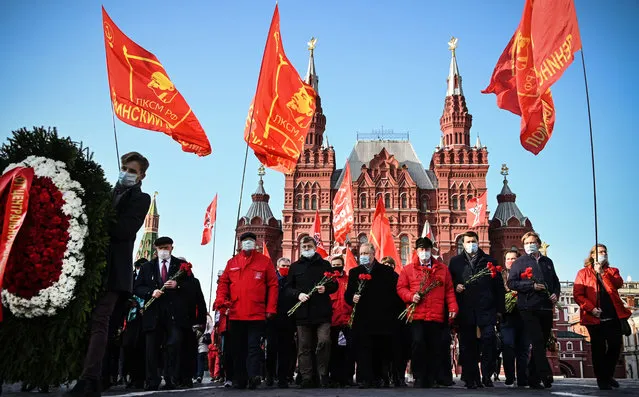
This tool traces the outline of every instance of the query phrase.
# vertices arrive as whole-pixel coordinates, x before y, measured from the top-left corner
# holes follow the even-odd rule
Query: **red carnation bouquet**
[[[359,278],[358,286],[356,294],[360,296],[362,292],[364,287],[365,287],[366,283],[372,279],[372,276],[369,274],[360,274],[358,278]],[[348,324],[349,328],[352,328],[353,323],[357,305],[357,303],[354,303],[353,308]]]
[[[331,272],[324,272],[323,277],[307,294],[309,297],[316,292],[319,287],[323,286],[329,282],[333,281],[336,278],[340,276],[340,272],[336,270],[337,271]],[[305,302],[299,301],[286,313],[290,316]]]
[[[486,276],[489,276],[493,279],[504,270],[500,265],[495,266],[492,262],[488,262],[486,267],[482,269],[477,273],[470,277],[464,284],[465,287],[473,283]]]
[[[421,280],[419,289],[417,293],[420,297],[420,304],[422,301],[423,297],[436,287],[443,285],[443,283],[438,277],[431,281],[430,282],[430,278],[432,274],[431,270],[426,267],[423,271],[423,275]],[[417,303],[413,302],[398,316],[399,320],[406,319],[406,323],[412,322],[415,310]]]
[[[540,281],[534,277],[532,267],[527,267],[524,272],[523,271],[520,275],[521,279],[527,279],[532,281],[537,284],[541,284],[544,285],[545,289],[543,291],[548,298],[550,299],[551,294],[546,283]],[[562,308],[562,306],[558,301],[555,303],[558,308]]]
[[[192,264],[188,262],[183,262],[180,266],[179,270],[168,280],[171,281],[176,281],[184,275],[188,276],[192,276]],[[153,297],[147,301],[144,307],[145,310],[157,299]],[[166,287],[163,285],[160,290],[161,292],[165,292]]]

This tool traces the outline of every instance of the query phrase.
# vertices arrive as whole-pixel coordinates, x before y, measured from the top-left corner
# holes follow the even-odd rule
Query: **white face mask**
[[[136,184],[137,182],[137,175],[124,171],[120,171],[118,179],[119,184],[125,187],[130,187]]]
[[[478,243],[474,242],[470,242],[472,243],[464,243],[464,250],[470,255],[475,254],[478,250]]]
[[[536,243],[530,243],[524,245],[524,249],[527,255],[533,254],[538,252],[538,247]]]
[[[431,251],[429,250],[427,251],[422,251],[418,253],[418,256],[420,260],[424,261],[428,261],[431,257]]]
[[[251,240],[252,239],[248,239],[241,242],[242,248],[242,250],[247,251],[254,250],[255,248],[255,241]]]
[[[158,257],[158,259],[162,261],[165,260],[169,260],[171,256],[171,254],[169,250],[166,250],[162,249],[164,250],[159,250],[157,251]]]
[[[598,259],[600,263],[604,263],[608,261],[607,255],[600,255],[599,254]]]
[[[301,253],[302,256],[306,258],[310,258],[314,256],[315,255],[315,251],[314,249],[311,249],[307,250],[303,250]]]

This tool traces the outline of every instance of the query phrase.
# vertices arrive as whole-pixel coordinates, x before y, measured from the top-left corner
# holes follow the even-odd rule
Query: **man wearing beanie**
[[[431,250],[433,245],[430,239],[423,237],[416,240],[417,258],[405,266],[399,277],[397,285],[397,293],[407,306],[415,303],[411,326],[412,342],[412,366],[415,379],[415,387],[433,387],[437,375],[438,365],[441,361],[439,354],[442,329],[450,318],[454,318],[458,310],[451,274],[445,264],[432,257]],[[429,292],[424,291],[428,288]]]
[[[219,280],[215,304],[216,308],[224,307],[226,302],[230,302],[229,313],[229,333],[231,337],[231,346],[233,357],[233,386],[239,389],[244,389],[248,385],[250,389],[254,389],[260,384],[261,362],[262,351],[260,345],[261,338],[265,334],[266,320],[274,317],[276,313],[278,294],[278,281],[274,266],[268,257],[256,251],[256,235],[248,231],[240,236],[241,251],[228,261],[226,268]]]

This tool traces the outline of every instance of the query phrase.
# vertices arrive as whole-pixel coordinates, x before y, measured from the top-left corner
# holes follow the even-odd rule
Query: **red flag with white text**
[[[204,229],[203,231],[201,245],[207,245],[211,241],[212,231],[216,221],[217,197],[217,193],[214,198],[207,208],[205,213],[204,222]]]
[[[467,210],[467,221],[468,227],[472,228],[483,225],[485,222],[487,211],[487,191],[485,191],[479,198],[475,197],[469,200],[466,205]]]
[[[573,0],[526,0],[522,17],[518,28],[503,52],[495,68],[489,85],[482,93],[496,93],[498,107],[521,116],[520,142],[525,149],[537,155],[546,145],[552,134],[555,121],[555,110],[550,87],[558,80],[574,59],[573,54],[581,49],[580,35]]]
[[[344,169],[343,178],[339,189],[335,195],[333,202],[333,220],[334,240],[341,244],[345,242],[346,237],[353,227],[354,219],[354,214],[352,198],[352,182],[349,162],[347,161]]]

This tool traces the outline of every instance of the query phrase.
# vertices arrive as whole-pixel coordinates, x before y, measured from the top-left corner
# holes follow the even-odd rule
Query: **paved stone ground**
[[[611,391],[603,391],[599,390],[594,379],[556,379],[551,389],[539,390],[522,389],[506,387],[502,382],[496,382],[495,388],[474,390],[468,390],[461,386],[462,382],[456,379],[457,385],[449,388],[433,389],[394,388],[384,389],[369,389],[361,390],[356,388],[334,389],[300,389],[296,387],[285,389],[270,388],[263,385],[256,390],[242,390],[226,389],[206,378],[203,382],[191,389],[182,390],[150,392],[125,390],[123,386],[117,386],[104,393],[104,397],[173,397],[192,396],[199,397],[222,396],[314,397],[385,396],[422,396],[426,395],[441,396],[462,396],[467,397],[497,395],[501,396],[514,395],[560,397],[605,396],[639,396],[639,380],[618,380],[622,388]],[[63,397],[66,387],[52,389],[50,393],[44,394],[36,392],[20,392],[20,384],[4,386],[3,397]]]

